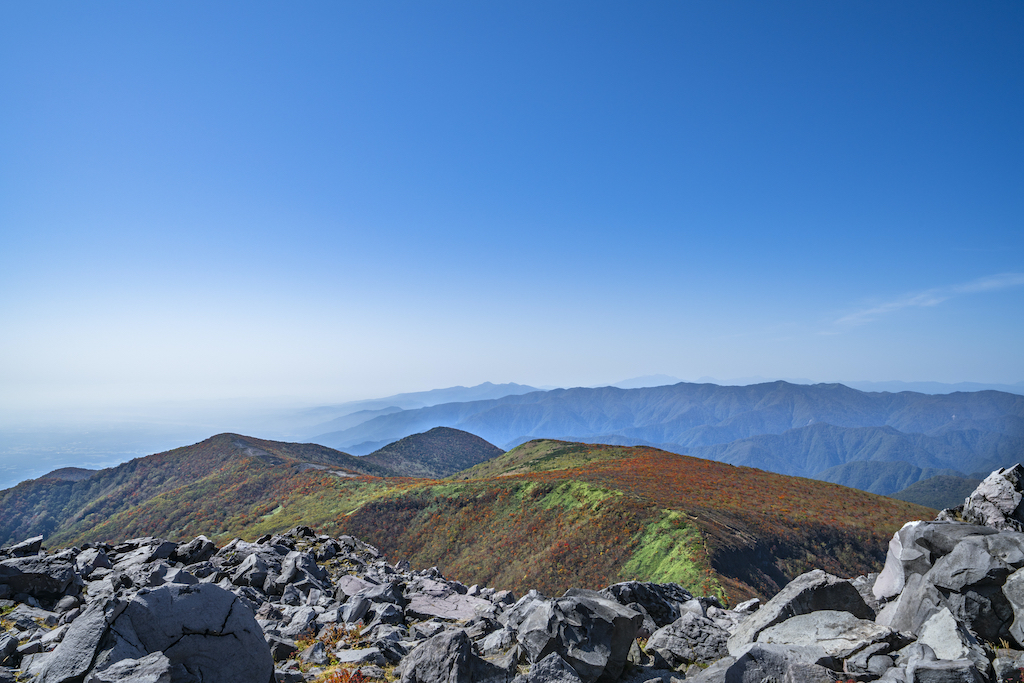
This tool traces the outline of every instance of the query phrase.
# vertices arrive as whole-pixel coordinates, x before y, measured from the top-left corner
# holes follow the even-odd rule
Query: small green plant
[[[366,683],[367,679],[363,675],[359,669],[355,670],[335,667],[316,679],[316,683]]]

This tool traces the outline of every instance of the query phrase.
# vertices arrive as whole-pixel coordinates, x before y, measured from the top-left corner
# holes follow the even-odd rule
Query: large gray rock
[[[42,546],[43,536],[39,535],[13,545],[5,549],[9,553],[11,557],[23,557],[38,554]]]
[[[172,683],[172,664],[162,652],[156,652],[139,659],[126,659],[115,663],[104,670],[90,673],[85,679],[84,683]]]
[[[101,568],[111,569],[112,565],[108,556],[101,548],[88,548],[77,555],[75,562],[77,571],[86,579],[95,570]]]
[[[507,683],[512,680],[514,669],[503,669],[481,658],[473,653],[471,641],[464,630],[458,629],[439,634],[425,641],[408,655],[402,664],[401,683]]]
[[[316,562],[314,555],[305,552],[291,551],[282,562],[281,573],[274,581],[280,589],[289,584],[295,584],[304,594],[313,587],[326,591],[327,574]]]
[[[793,616],[821,610],[835,610],[848,612],[859,618],[872,619],[876,616],[873,611],[865,602],[851,582],[819,570],[813,570],[794,579],[762,607],[741,623],[728,640],[729,653],[734,656],[747,645],[755,641],[761,631]]]
[[[942,608],[949,609],[956,619],[963,622],[983,640],[994,642],[1013,639],[1010,630],[1015,613],[1008,597],[1001,588],[1009,575],[1024,565],[1024,534],[962,523],[940,522],[920,522],[904,526],[893,539],[885,568],[875,585],[875,594],[895,598],[880,610],[876,621],[898,630],[917,633],[924,623]],[[900,593],[889,596],[894,585],[900,588]]]
[[[801,647],[759,643],[751,643],[737,651],[736,656],[723,659],[720,664],[713,665],[695,678],[695,683],[833,683],[838,677],[831,667],[833,663],[820,647],[810,646]]]
[[[1024,468],[1019,463],[1010,468],[996,470],[984,479],[964,503],[961,515],[965,521],[998,529],[1012,529],[1018,531],[1024,530],[1024,510],[1021,505],[1024,494]]]
[[[549,600],[536,590],[530,590],[527,594],[522,597],[497,617],[499,622],[511,629],[516,630],[521,622],[525,619],[528,614],[539,605]]]
[[[543,659],[531,666],[528,674],[517,676],[512,683],[581,683],[580,678],[572,667],[556,653],[551,653]]]
[[[67,681],[78,680],[89,670],[101,641],[107,632],[109,621],[123,608],[123,604],[113,601],[95,601],[87,606],[85,610],[73,621],[61,641],[45,661],[35,683],[63,683]]]
[[[963,622],[982,639],[991,642],[1011,639],[1010,627],[1014,618],[1014,610],[1001,588],[1009,575],[1024,564],[1024,534],[1013,531],[1005,531],[992,535],[966,537],[948,554],[938,559],[924,578],[946,594],[946,604],[957,618]]]
[[[926,645],[932,649],[939,660],[951,660],[968,659],[982,672],[987,673],[989,665],[987,654],[981,644],[970,630],[952,614],[948,608],[942,608],[934,613],[919,629],[917,642],[922,645]]]
[[[243,586],[262,587],[267,579],[270,569],[267,563],[262,559],[258,553],[253,553],[245,558],[238,566],[232,574],[231,581],[234,585]]]
[[[675,669],[685,665],[696,664],[704,665],[709,664],[729,654],[727,644],[729,634],[711,620],[692,612],[686,612],[674,622],[657,630],[649,639],[645,648],[646,652],[655,657],[655,665],[662,662],[670,668]]]
[[[517,639],[533,664],[555,651],[572,666],[584,683],[592,683],[599,679],[614,680],[620,675],[627,660],[630,648],[643,621],[641,614],[605,597],[594,591],[571,589],[561,598],[537,602],[525,614],[517,629]]]
[[[273,673],[273,662],[268,645],[251,611],[232,593],[212,584],[185,585],[171,584],[153,590],[143,589],[134,596],[112,622],[96,659],[95,668],[100,670],[123,659],[141,659],[150,653],[163,652],[173,665],[181,665],[184,671],[200,680],[212,680],[221,683],[267,683]]]
[[[183,544],[179,544],[169,557],[173,561],[180,562],[185,565],[189,565],[209,560],[217,551],[216,545],[204,535],[200,535],[191,541]]]
[[[1013,620],[1009,630],[1011,635],[1018,644],[1024,644],[1024,571],[1019,570],[1009,576],[1001,589],[1013,612]]]
[[[75,568],[74,558],[70,555],[43,556],[39,555],[10,559],[0,562],[0,584],[7,584],[13,594],[24,593],[36,598],[47,599],[59,599],[78,578]]]
[[[927,574],[937,559],[950,554],[960,542],[969,537],[995,535],[1000,533],[997,529],[967,523],[951,521],[914,521],[906,524],[891,538],[884,568],[876,580],[872,591],[879,600],[890,600],[901,593],[910,576]]]
[[[877,615],[876,622],[898,631],[917,633],[922,625],[937,611],[948,606],[946,600],[937,588],[921,574],[911,574],[903,590],[895,600],[887,604]]]
[[[177,544],[161,539],[150,537],[146,537],[127,540],[115,546],[110,554],[114,559],[114,567],[123,570],[133,565],[145,564],[163,559],[167,559],[177,550]]]
[[[960,660],[942,660],[926,662],[920,662],[908,671],[908,683],[982,683],[986,680],[970,660],[962,659]]]
[[[409,602],[406,606],[405,611],[412,618],[422,619],[439,618],[447,620],[468,620],[493,609],[493,605],[490,601],[472,596],[455,593],[442,597],[436,597],[420,594],[410,596]]]
[[[599,591],[603,595],[625,606],[636,604],[641,605],[659,629],[674,622],[682,615],[684,605],[694,600],[694,596],[677,583],[658,584],[649,582],[628,581],[611,585]]]
[[[874,653],[886,653],[900,649],[910,643],[902,635],[872,621],[860,619],[847,612],[823,610],[793,617],[761,631],[756,642],[763,643],[796,646],[808,646],[815,645],[822,648],[826,654],[837,660],[845,660],[877,643],[885,643],[886,648],[876,649]]]

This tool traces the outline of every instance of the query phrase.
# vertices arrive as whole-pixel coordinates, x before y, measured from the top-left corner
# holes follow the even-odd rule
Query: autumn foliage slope
[[[448,577],[521,592],[532,587],[554,595],[570,587],[598,588],[623,579],[677,581],[700,593],[716,593],[729,600],[774,594],[788,579],[814,566],[848,576],[880,569],[888,539],[905,521],[933,516],[932,510],[837,485],[677,455],[651,448],[593,445],[544,440],[533,441],[445,480],[359,474],[346,455],[320,447],[279,444],[223,434],[195,446],[137,460],[60,489],[32,488],[36,503],[46,498],[51,521],[41,527],[0,511],[0,530],[23,537],[35,528],[48,535],[51,545],[152,535],[184,540],[203,533],[222,543],[236,536],[248,539],[304,524],[334,535],[350,533],[379,546],[391,560],[408,559],[416,566],[437,565]],[[17,488],[1,493],[3,501],[28,510],[31,496]],[[308,467],[318,460],[324,469]]]

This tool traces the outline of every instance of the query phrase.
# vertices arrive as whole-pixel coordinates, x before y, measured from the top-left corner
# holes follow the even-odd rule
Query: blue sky
[[[600,3],[602,2],[4,3],[0,18],[0,406],[68,407],[168,399],[287,396],[310,401],[345,400],[484,381],[573,386],[659,373],[685,378],[759,375],[834,380],[1022,381],[1024,376],[1024,7],[1020,2]]]

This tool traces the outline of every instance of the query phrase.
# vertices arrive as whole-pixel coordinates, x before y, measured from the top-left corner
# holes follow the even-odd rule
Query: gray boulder
[[[240,563],[232,574],[231,581],[234,585],[243,586],[262,587],[267,579],[269,571],[269,565],[262,559],[258,553],[254,553],[249,555]]]
[[[907,672],[908,683],[982,683],[986,680],[970,660],[961,659],[959,660],[941,660],[925,662],[920,662]]]
[[[556,653],[552,653],[530,667],[529,674],[517,676],[512,683],[582,683],[575,670],[563,659]]]
[[[338,662],[345,665],[352,664],[366,664],[383,666],[388,662],[379,647],[369,647],[367,648],[343,649],[336,650],[334,654]]]
[[[485,599],[468,595],[453,593],[443,597],[436,597],[419,594],[412,595],[405,610],[410,617],[420,619],[438,618],[448,620],[469,620],[481,614],[493,610],[493,604]]]
[[[299,660],[306,664],[317,666],[323,666],[327,664],[329,660],[329,654],[325,645],[321,642],[317,641],[305,649],[299,656]]]
[[[75,570],[74,558],[70,555],[61,554],[52,556],[37,555],[10,559],[0,562],[0,584],[7,584],[13,594],[23,593],[39,599],[60,599],[72,584],[80,580]]]
[[[217,551],[216,545],[204,535],[200,535],[191,541],[178,545],[170,556],[171,561],[179,562],[185,565],[189,565],[209,560]]]
[[[107,631],[109,622],[124,605],[115,601],[95,601],[87,606],[69,627],[63,638],[46,660],[41,669],[34,683],[64,683],[68,681],[79,680],[90,669],[98,647]]]
[[[658,627],[663,627],[673,623],[681,616],[685,604],[694,600],[694,596],[677,583],[658,584],[649,582],[629,581],[608,586],[598,592],[624,606],[640,604]]]
[[[339,616],[344,622],[353,623],[360,621],[367,613],[372,604],[369,600],[359,595],[351,597],[345,604]]]
[[[327,587],[325,582],[327,578],[326,572],[316,564],[315,557],[310,553],[291,551],[282,563],[281,572],[275,581],[278,587],[283,589],[284,585],[295,584],[304,593],[314,587],[326,591]]]
[[[518,626],[536,606],[549,600],[536,590],[530,590],[527,594],[522,597],[497,617],[499,622],[515,631]]]
[[[19,644],[18,639],[9,633],[5,632],[0,634],[0,662],[16,652]]]
[[[645,651],[654,657],[655,664],[673,669],[692,664],[707,665],[729,654],[727,644],[729,634],[711,620],[693,612],[686,612],[674,622],[657,630],[648,640]]]
[[[987,677],[989,666],[989,660],[985,649],[972,632],[948,610],[944,607],[936,611],[919,629],[917,643],[930,647],[939,660],[954,660],[965,659],[969,660]]]
[[[1009,631],[1013,639],[1019,644],[1024,644],[1024,571],[1019,570],[1009,576],[1001,588],[1003,594],[1012,610],[1012,621]]]
[[[901,634],[869,620],[859,619],[848,612],[828,610],[823,610],[793,617],[761,631],[756,642],[794,646],[817,646],[822,648],[826,654],[836,660],[846,660],[861,652],[871,648],[873,654],[884,654],[899,650],[909,644],[909,639]],[[884,647],[873,647],[880,644]]]
[[[890,541],[884,568],[876,580],[873,590],[875,597],[883,601],[892,599],[901,593],[910,576],[927,574],[937,559],[951,553],[956,546],[967,537],[993,535],[1001,533],[995,529],[961,522],[947,521],[913,521],[904,525]]]
[[[268,645],[251,611],[232,593],[212,584],[185,585],[172,584],[155,589],[141,589],[113,620],[97,654],[95,668],[100,669],[124,659],[140,659],[151,653],[163,652],[173,665],[181,665],[187,673],[199,680],[214,680],[220,683],[266,683],[273,673],[273,662]]]
[[[917,633],[926,620],[938,610],[947,607],[947,601],[937,588],[922,575],[912,574],[897,599],[887,604],[877,615],[875,622],[899,631]]]
[[[865,602],[851,582],[819,570],[813,570],[794,579],[762,607],[742,622],[728,640],[728,648],[731,655],[736,656],[739,651],[756,640],[761,631],[793,616],[821,610],[835,610],[848,612],[856,617],[864,619],[874,619],[875,613]]]
[[[112,565],[108,556],[101,548],[88,548],[77,555],[75,562],[77,571],[86,579],[95,570],[101,568],[111,569]]]
[[[630,648],[643,621],[641,614],[603,596],[597,592],[572,589],[561,598],[534,602],[524,615],[517,628],[517,638],[532,664],[555,652],[572,666],[584,683],[592,683],[599,679],[614,680],[620,675],[628,658]]]
[[[129,566],[149,563],[163,559],[168,559],[177,548],[177,544],[161,539],[150,537],[146,537],[127,540],[115,546],[111,552],[115,567],[125,571]]]
[[[402,664],[401,683],[507,683],[512,680],[514,669],[504,669],[481,658],[473,653],[472,644],[465,631],[458,629],[441,633],[425,641],[408,655]]]
[[[172,683],[172,664],[162,652],[156,652],[139,659],[125,659],[113,664],[104,670],[90,673],[83,683]]]
[[[996,470],[983,480],[966,500],[960,513],[964,520],[970,523],[992,527],[998,529],[1010,529],[1024,532],[1024,510],[1021,505],[1024,488],[1024,468],[1019,463],[1010,468]]]
[[[727,657],[712,665],[692,678],[693,683],[834,683],[840,676],[832,669],[833,663],[821,648],[813,646],[790,646],[760,643],[751,643],[738,650],[735,656]]]
[[[1007,577],[1024,565],[1024,534],[962,523],[940,522],[920,522],[907,525],[894,536],[885,567],[875,585],[875,594],[884,597],[896,597],[879,611],[877,621],[896,630],[918,633],[923,624],[941,609],[947,609],[982,639],[990,642],[1017,639],[1010,631],[1015,615],[1013,600],[1022,601],[1014,593],[1012,581],[1009,594],[1005,588]],[[900,591],[890,596],[894,586]]]
[[[11,546],[5,550],[9,553],[11,557],[23,557],[38,554],[42,546],[43,536],[39,535],[25,540]]]

